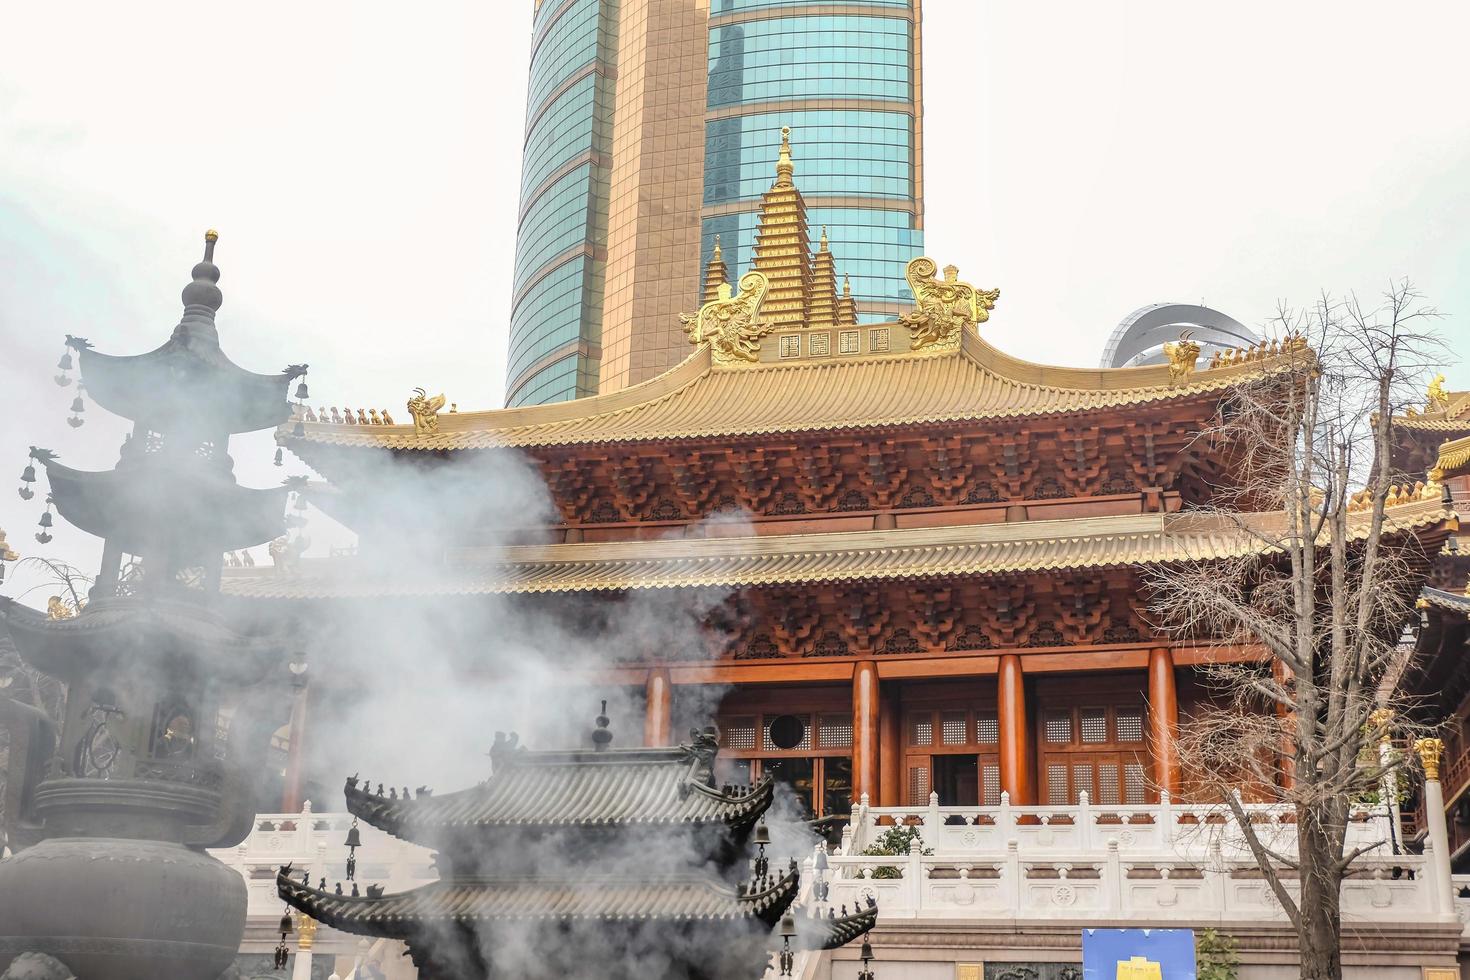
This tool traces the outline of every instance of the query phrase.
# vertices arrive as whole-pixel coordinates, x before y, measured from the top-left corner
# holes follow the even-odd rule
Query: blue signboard
[[[1083,963],[1083,980],[1195,980],[1196,970],[1194,934],[1190,929],[1085,929],[1082,935]]]

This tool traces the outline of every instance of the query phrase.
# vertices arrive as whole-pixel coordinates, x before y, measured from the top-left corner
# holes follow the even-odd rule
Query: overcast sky
[[[443,390],[463,408],[499,407],[502,397],[532,0],[411,4],[332,0],[218,4],[93,2],[8,4],[0,46],[0,380],[9,402],[0,434],[0,480],[14,481],[33,442],[86,469],[112,466],[124,427],[93,410],[80,431],[64,425],[73,391],[51,383],[64,333],[80,334],[108,353],[140,353],[166,338],[206,227],[220,229],[221,340],[238,363],[260,372],[309,361],[313,403],[401,408],[412,386]],[[1377,293],[1390,277],[1409,276],[1446,314],[1445,339],[1470,351],[1470,131],[1469,4],[1080,2],[924,0],[925,191],[928,253],[1002,296],[984,333],[1002,349],[1033,360],[1090,366],[1120,318],[1153,301],[1204,301],[1251,325],[1269,318],[1279,301],[1308,302],[1321,289]],[[27,504],[0,486],[0,523],[17,549],[30,555],[41,496]],[[268,435],[234,442],[241,481],[263,486],[301,467],[270,468]],[[62,526],[48,553],[91,565],[97,553],[81,533]],[[1451,388],[1470,388],[1470,364],[1449,367]]]

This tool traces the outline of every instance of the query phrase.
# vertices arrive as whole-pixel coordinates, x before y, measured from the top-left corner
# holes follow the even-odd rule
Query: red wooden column
[[[998,688],[999,760],[1001,789],[1009,794],[1010,802],[1017,805],[1034,805],[1029,752],[1029,742],[1023,672],[1020,657],[1014,654],[1000,656],[998,667]]]
[[[879,765],[880,775],[877,805],[887,807],[900,805],[903,780],[903,751],[901,739],[900,702],[896,681],[882,684],[879,723]]]
[[[1178,737],[1178,707],[1173,657],[1170,648],[1158,647],[1150,650],[1148,662],[1148,679],[1149,733],[1154,783],[1162,790],[1166,790],[1176,800],[1181,792],[1181,774],[1177,743]]]
[[[281,813],[298,813],[303,805],[304,764],[309,686],[302,683],[296,690],[289,726],[289,739],[287,751],[287,759],[282,790]]]
[[[852,793],[855,806],[862,793],[868,793],[870,805],[879,801],[880,697],[878,673],[874,661],[860,661],[854,666],[852,706],[853,710],[852,775],[853,780]]]
[[[671,731],[671,685],[669,672],[664,668],[654,668],[649,671],[646,683],[646,711],[644,741],[646,746],[666,746],[669,742]]]

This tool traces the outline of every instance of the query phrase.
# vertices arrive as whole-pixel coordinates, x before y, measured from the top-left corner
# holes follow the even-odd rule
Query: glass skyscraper
[[[508,404],[532,404],[615,390],[657,375],[689,354],[676,313],[698,306],[701,271],[718,234],[733,277],[749,267],[761,194],[768,188],[783,126],[790,126],[797,182],[806,201],[813,236],[825,225],[839,269],[850,277],[861,320],[886,320],[910,305],[903,265],[922,250],[922,143],[919,0],[620,0],[541,0],[535,16],[507,387]]]

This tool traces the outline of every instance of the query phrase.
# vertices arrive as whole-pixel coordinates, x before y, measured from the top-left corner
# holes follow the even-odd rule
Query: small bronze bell
[[[78,413],[85,411],[85,406],[82,397],[78,394],[74,399],[71,405],[71,412]]]
[[[65,371],[71,370],[73,365],[72,356],[69,349],[60,358],[57,365],[58,369]]]
[[[295,390],[295,398],[299,401],[306,401],[309,397],[308,386],[304,380],[299,382]]]

